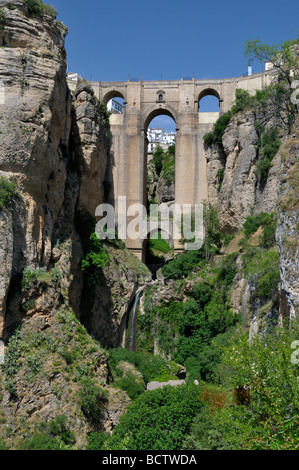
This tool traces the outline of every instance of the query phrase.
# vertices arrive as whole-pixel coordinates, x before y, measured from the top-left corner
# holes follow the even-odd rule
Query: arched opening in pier
[[[161,207],[161,205],[171,206],[175,201],[175,164],[176,148],[177,126],[174,115],[167,109],[163,109],[159,108],[151,112],[145,122],[145,182],[145,199],[148,211],[148,216],[150,216],[152,206],[156,206]],[[157,233],[150,233],[148,239],[146,246],[146,264],[150,265],[159,264],[163,264],[173,249],[173,239],[165,236],[159,228]],[[159,211],[158,215],[159,221],[161,216]],[[170,218],[173,218],[171,211]]]

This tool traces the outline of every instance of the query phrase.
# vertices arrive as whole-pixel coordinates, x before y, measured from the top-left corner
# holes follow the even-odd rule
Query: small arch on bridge
[[[215,89],[211,88],[208,88],[201,91],[198,97],[198,111],[201,112],[219,112],[220,110],[220,104],[221,100],[219,92]]]
[[[124,96],[120,91],[116,90],[109,90],[111,91],[107,92],[103,98],[103,102],[105,105],[109,104],[107,103],[113,99],[118,98],[119,98],[125,101],[125,97]]]

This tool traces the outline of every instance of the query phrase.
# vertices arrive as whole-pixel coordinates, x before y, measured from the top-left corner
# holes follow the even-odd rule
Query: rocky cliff
[[[60,247],[69,239],[72,253],[72,262],[70,268],[70,298],[79,317],[78,303],[83,284],[82,275],[78,266],[83,255],[82,236],[77,222],[85,223],[76,216],[83,210],[93,216],[97,206],[103,202],[105,173],[109,154],[109,124],[93,91],[85,82],[81,82],[73,93],[68,89],[66,77],[65,27],[48,14],[38,15],[30,13],[23,1],[14,2],[14,8],[10,8],[10,2],[2,0],[0,4],[4,17],[4,26],[0,33],[2,42],[0,79],[5,93],[5,103],[0,105],[1,130],[0,173],[2,177],[15,182],[18,194],[14,198],[12,207],[4,208],[1,214],[1,237],[3,241],[1,248],[1,336],[6,335],[5,330],[23,315],[7,310],[9,293],[14,292],[18,278],[26,266],[34,270],[41,267],[47,271],[54,267],[61,257]],[[132,279],[125,294],[129,300],[136,288],[136,284]]]
[[[66,28],[56,20],[53,11],[32,12],[23,1],[1,0],[0,57],[0,79],[1,91],[0,114],[0,178],[1,190],[0,235],[1,242],[0,255],[0,339],[7,343],[13,333],[22,325],[22,342],[28,331],[37,336],[46,334],[48,340],[61,321],[56,316],[63,308],[75,314],[70,324],[71,329],[77,317],[105,347],[120,345],[125,332],[128,307],[139,285],[150,280],[150,272],[123,247],[116,254],[113,246],[107,245],[105,249],[109,257],[109,264],[102,272],[101,279],[91,289],[81,267],[81,261],[87,253],[88,239],[95,226],[93,217],[96,207],[103,202],[105,176],[110,147],[109,122],[101,104],[85,81],[80,81],[75,91],[70,91],[66,77],[66,53],[64,43]],[[35,369],[35,397],[32,402],[32,380],[22,367],[7,371],[1,383],[5,419],[18,434],[19,420],[28,418],[28,427],[33,426],[39,415],[46,421],[62,413],[78,424],[78,428],[90,425],[87,414],[80,411],[76,422],[75,401],[70,399],[70,395],[79,391],[66,386],[69,374],[66,370],[68,359],[63,358],[63,368],[52,375],[54,357],[46,359],[49,350],[42,345],[38,361],[40,366]],[[96,426],[108,430],[113,428],[122,410],[122,400],[127,403],[129,397],[107,390],[102,417]],[[96,380],[93,386],[107,385],[109,381],[109,368],[103,350],[95,345],[97,352]],[[90,366],[93,360],[91,356],[82,377],[96,377]],[[27,363],[26,350],[17,352]],[[59,350],[71,339],[61,339]],[[14,412],[19,409],[18,419],[14,420]],[[91,219],[93,226],[86,228]],[[58,373],[60,379],[54,384]],[[85,292],[89,295],[86,303]]]
[[[273,214],[277,219],[275,248],[279,250],[280,260],[279,315],[281,320],[294,318],[298,309],[298,236],[297,228],[298,216],[298,167],[296,157],[298,153],[298,116],[290,132],[282,119],[266,103],[238,113],[232,117],[223,134],[221,144],[206,145],[207,169],[209,200],[216,208],[224,234],[235,234],[236,238],[231,245],[230,250],[241,251],[238,242],[242,240],[244,223],[248,217],[254,217],[262,213]],[[260,310],[264,313],[268,308],[269,316],[274,304],[268,302],[264,305],[256,295],[255,289],[250,287],[242,274],[242,262],[236,279],[232,300],[235,309],[248,311],[251,334],[255,334],[261,319]],[[267,151],[271,154],[270,162],[266,161],[267,171],[263,173],[262,159]],[[256,246],[263,231],[261,226],[252,242]]]

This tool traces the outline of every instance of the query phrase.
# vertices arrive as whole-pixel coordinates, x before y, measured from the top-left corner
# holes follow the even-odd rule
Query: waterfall
[[[136,330],[137,310],[139,305],[140,299],[140,297],[143,291],[143,288],[136,293],[135,300],[132,311],[131,325],[130,336],[129,350],[131,351],[135,351],[135,344]]]
[[[250,286],[248,282],[243,296],[242,307],[242,326],[245,330],[246,326],[246,320],[248,303],[250,292]]]

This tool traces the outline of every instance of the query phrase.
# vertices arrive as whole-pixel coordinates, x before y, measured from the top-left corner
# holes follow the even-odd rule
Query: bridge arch
[[[201,102],[203,98],[211,96],[216,98],[218,100],[219,106],[219,110],[222,102],[219,91],[218,90],[214,88],[208,87],[201,91],[198,96],[198,110],[200,113],[201,109]]]
[[[105,94],[102,101],[103,101],[106,106],[109,102],[111,100],[115,98],[120,98],[126,101],[124,94],[119,91],[120,90],[115,89],[111,90]]]
[[[146,131],[151,121],[155,118],[161,115],[165,115],[171,117],[177,125],[177,121],[178,119],[176,111],[170,106],[164,103],[163,102],[163,107],[154,105],[146,110],[146,111],[143,116],[142,121],[144,123],[143,128]]]

